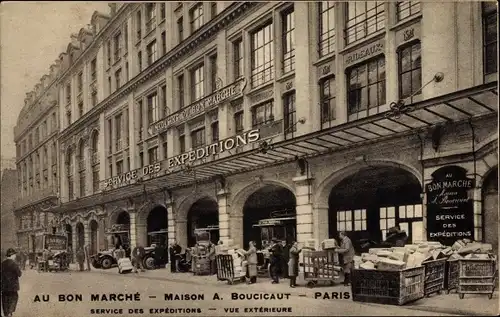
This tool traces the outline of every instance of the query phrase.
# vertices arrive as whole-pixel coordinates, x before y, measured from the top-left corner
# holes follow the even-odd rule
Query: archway
[[[95,254],[99,251],[98,248],[98,230],[99,228],[98,223],[96,220],[92,219],[89,223],[90,229],[90,253],[91,255]]]
[[[196,242],[195,230],[206,228],[210,233],[210,240],[216,244],[220,237],[219,230],[218,204],[215,200],[205,197],[196,201],[189,210],[187,216],[187,233],[188,231],[187,240],[188,246],[193,246]]]
[[[147,217],[147,244],[149,245],[153,244],[168,245],[168,211],[164,206],[158,205],[152,209],[149,213]]]
[[[72,226],[69,224],[65,224],[65,230],[68,241],[68,249],[72,250],[72,251],[74,250],[73,245],[72,234]]]
[[[483,241],[492,244],[494,250],[498,250],[498,227],[499,223],[498,216],[498,167],[496,167],[490,171],[484,180],[482,188],[483,226]]]
[[[284,241],[296,240],[296,200],[295,195],[288,189],[280,186],[268,184],[262,187],[250,195],[245,202],[243,209],[243,239],[244,247],[248,246],[249,241],[255,241],[258,248],[265,248],[271,241],[274,238]]]
[[[116,224],[123,225],[130,225],[130,217],[129,213],[125,211],[121,211],[118,215],[116,219]]]
[[[397,225],[403,230],[407,232],[409,242],[424,239],[423,232],[424,228],[423,224],[422,201],[421,195],[422,189],[419,180],[411,173],[399,167],[391,166],[371,166],[359,169],[353,174],[343,179],[331,189],[328,201],[328,229],[330,238],[338,238],[338,231],[345,231],[353,242],[355,248],[359,250],[358,240],[363,239],[368,239],[376,241],[381,241],[386,239],[387,230]]]
[[[78,222],[76,226],[76,249],[75,251],[79,250],[79,249],[84,247],[85,240],[84,229],[84,225],[80,222]]]

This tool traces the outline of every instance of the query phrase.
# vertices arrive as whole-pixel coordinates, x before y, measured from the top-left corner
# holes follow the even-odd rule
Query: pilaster
[[[168,243],[169,243],[173,242],[176,238],[176,225],[175,216],[173,208],[174,208],[174,204],[173,201],[169,201],[167,202],[166,202],[168,226],[167,231],[168,229]]]
[[[138,243],[137,238],[137,225],[136,218],[137,220],[137,215],[135,212],[131,211],[129,211],[130,221],[130,247],[132,250],[136,247]]]
[[[218,207],[219,231],[220,239],[226,246],[230,237],[229,226],[229,212],[228,197],[229,193],[226,189],[222,189],[217,193]]]
[[[313,210],[311,202],[312,193],[312,189],[311,182],[313,178],[304,174],[303,176],[299,176],[292,179],[295,185],[296,199],[296,210],[297,232],[297,242],[301,243],[305,243],[309,239],[313,239]]]
[[[177,242],[184,250],[187,246],[187,239],[188,235],[187,228],[187,220],[185,219],[177,219],[175,220],[176,240]]]

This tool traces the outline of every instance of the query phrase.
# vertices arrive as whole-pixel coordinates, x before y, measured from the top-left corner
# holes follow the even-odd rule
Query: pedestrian
[[[273,284],[278,284],[279,282],[279,277],[281,269],[282,250],[282,246],[280,242],[276,239],[273,239],[273,243],[269,250],[271,254],[270,257],[270,272]]]
[[[355,251],[351,240],[344,231],[340,231],[339,235],[341,242],[340,241],[340,247],[335,251],[342,255],[342,259],[344,275],[344,285],[347,286],[350,284],[350,278],[351,270],[353,266],[354,262]]]
[[[284,278],[289,278],[288,270],[288,266],[290,250],[293,244],[293,242],[290,238],[286,237],[288,238],[284,241],[283,252],[282,251],[283,256],[281,265],[282,271],[282,275],[280,275]]]
[[[136,246],[134,249],[132,255],[133,253],[134,271],[136,273],[138,273],[139,268],[141,272],[145,272],[143,262],[144,257],[145,253],[145,249],[141,246]]]
[[[82,247],[79,247],[77,252],[76,255],[76,259],[78,264],[79,270],[80,271],[84,271],[85,253]]]
[[[217,268],[216,257],[215,246],[210,240],[208,247],[208,256],[210,264],[210,275],[218,274],[217,273]]]
[[[299,247],[297,242],[293,242],[289,250],[288,271],[288,275],[290,279],[290,287],[294,288],[297,286],[296,283],[296,279],[298,275],[299,258],[299,254],[303,250]]]
[[[2,261],[1,270],[1,301],[2,305],[3,313],[5,317],[11,317],[14,312],[15,312],[18,300],[19,282],[19,278],[21,277],[22,273],[16,261],[16,252],[13,248],[9,248],[6,253],[7,259]]]
[[[257,255],[257,250],[255,246],[255,242],[250,240],[249,245],[249,249],[245,252],[247,263],[247,274],[246,274],[249,279],[248,284],[252,284],[256,283],[257,275],[257,266],[258,262]]]
[[[177,268],[178,256],[181,253],[182,249],[177,243],[175,239],[174,241],[169,248],[169,253],[171,264],[171,272],[173,273],[177,272]]]
[[[155,246],[154,252],[155,264],[155,268],[157,269],[163,266],[164,266],[164,254],[165,250],[163,246],[160,244],[159,244]]]

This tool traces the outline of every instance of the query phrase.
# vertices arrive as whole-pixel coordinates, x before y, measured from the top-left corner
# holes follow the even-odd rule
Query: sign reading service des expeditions
[[[178,111],[159,121],[152,124],[148,129],[148,133],[152,136],[161,133],[170,127],[193,118],[202,113],[210,110],[217,105],[238,95],[241,94],[245,87],[246,83],[244,80],[240,80],[218,90],[212,94]]]
[[[474,180],[467,177],[466,169],[456,166],[445,166],[435,171],[432,175],[434,181],[426,184],[427,204],[427,239],[430,241],[438,241],[446,245],[452,245],[456,240],[466,238],[472,240],[474,239],[474,224],[473,201],[469,196],[468,191],[474,188]]]

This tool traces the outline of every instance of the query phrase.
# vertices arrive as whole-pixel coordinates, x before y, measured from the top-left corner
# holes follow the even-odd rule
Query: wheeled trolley
[[[304,278],[307,283],[306,286],[310,288],[314,287],[320,282],[329,282],[332,286],[340,277],[341,267],[339,266],[338,257],[334,250],[326,250],[322,251],[303,251],[304,274]]]
[[[246,275],[246,270],[243,269],[243,266],[235,266],[234,259],[232,255],[228,254],[220,254],[216,256],[217,270],[217,279],[221,281],[227,281],[231,285],[236,281],[243,282],[247,279],[245,277]]]
[[[424,295],[428,297],[434,293],[441,294],[441,292],[444,288],[445,276],[445,271],[446,263],[447,259],[443,258],[443,259],[432,260],[430,261],[426,261],[421,264],[425,267],[424,286]]]
[[[487,294],[489,299],[492,299],[496,284],[496,280],[498,273],[496,269],[496,263],[495,259],[458,259],[459,270],[458,285],[457,291],[460,299],[463,299],[465,294]]]

